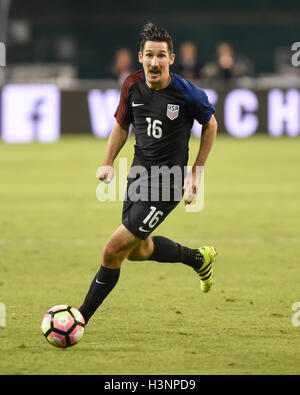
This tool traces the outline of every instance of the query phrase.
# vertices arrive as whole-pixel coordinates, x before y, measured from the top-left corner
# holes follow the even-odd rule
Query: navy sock
[[[96,275],[90,287],[82,306],[79,309],[85,320],[86,324],[97,309],[112,290],[115,286],[118,281],[120,273],[120,269],[112,269],[105,267],[101,266],[100,270]]]
[[[195,269],[199,269],[203,263],[203,256],[198,249],[192,249],[181,245],[169,239],[162,236],[153,236],[152,238],[154,245],[154,250],[152,254],[148,259],[159,262],[180,262],[189,266]]]

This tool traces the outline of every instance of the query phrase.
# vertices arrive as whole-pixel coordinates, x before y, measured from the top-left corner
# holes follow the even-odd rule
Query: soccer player
[[[109,239],[103,251],[101,267],[92,282],[83,304],[79,309],[87,324],[90,318],[115,286],[119,278],[121,264],[126,259],[133,261],[150,260],[160,262],[179,262],[190,266],[199,275],[202,292],[208,292],[212,285],[213,270],[212,265],[215,260],[216,250],[211,245],[194,249],[184,246],[163,236],[151,236],[151,234],[174,209],[182,198],[184,189],[189,190],[189,196],[184,202],[189,205],[197,193],[199,182],[196,169],[203,168],[213,145],[217,130],[217,123],[214,115],[215,109],[209,102],[205,92],[180,76],[170,72],[170,67],[175,61],[172,39],[166,30],[152,23],[147,23],[142,29],[140,37],[140,50],[138,56],[143,68],[129,75],[123,83],[119,104],[115,114],[116,122],[109,137],[105,159],[98,176],[101,181],[108,183],[114,178],[114,161],[127,139],[130,124],[134,124],[136,141],[134,158],[128,177],[127,190],[123,207],[122,222]],[[200,147],[191,171],[186,175],[184,171],[188,160],[188,144],[194,119],[203,125]],[[167,181],[161,181],[161,174],[155,177],[151,173],[152,168],[183,170]],[[171,191],[169,199],[161,198],[166,188]],[[138,193],[142,189],[149,192],[147,198]],[[139,191],[133,186],[139,182]]]

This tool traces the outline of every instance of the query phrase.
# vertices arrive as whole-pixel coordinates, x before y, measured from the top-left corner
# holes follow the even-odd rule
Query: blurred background
[[[139,0],[0,0],[0,300],[6,327],[0,329],[0,374],[150,374],[299,374],[300,323],[297,309],[299,298],[300,193],[300,0],[154,0],[146,2]],[[176,57],[172,70],[203,88],[216,108],[218,136],[205,171],[205,203],[203,212],[186,213],[183,202],[160,226],[157,232],[192,248],[198,248],[199,244],[216,245],[219,255],[216,270],[216,287],[208,297],[202,297],[197,276],[189,275],[185,266],[127,262],[122,269],[122,279],[90,326],[78,352],[51,353],[43,336],[36,336],[43,315],[52,305],[65,304],[80,306],[91,280],[100,264],[100,256],[109,236],[120,224],[126,174],[132,159],[134,140],[132,135],[115,162],[117,176],[110,185],[116,193],[113,200],[108,192],[106,201],[100,201],[96,171],[103,162],[123,81],[131,71],[141,67],[137,62],[138,40],[140,29],[149,20],[164,26],[173,37]],[[189,147],[191,166],[199,150],[200,124],[194,122]]]
[[[248,137],[255,133],[266,132],[273,136],[287,134],[296,137],[300,132],[299,110],[300,106],[300,66],[294,66],[291,58],[300,59],[292,45],[300,41],[300,3],[296,0],[253,0],[249,2],[213,0],[209,3],[197,0],[181,1],[173,0],[142,2],[133,0],[108,2],[93,0],[53,0],[49,2],[34,0],[0,0],[0,40],[6,47],[5,66],[0,66],[1,110],[1,139],[12,142],[29,141],[36,138],[42,141],[54,140],[64,133],[92,133],[99,137],[105,137],[109,134],[113,121],[113,114],[118,101],[120,87],[128,74],[141,66],[137,63],[138,38],[142,25],[150,20],[165,27],[173,37],[176,59],[172,70],[207,90],[209,98],[216,105],[221,131],[239,137]],[[25,114],[31,130],[28,134],[12,116],[17,119],[16,102],[23,103],[28,96],[28,107]],[[54,110],[58,112],[51,125],[46,127],[46,116],[42,117],[42,112],[52,114]],[[41,132],[44,122],[46,130],[56,128],[51,138],[47,131]],[[195,125],[193,133],[200,136],[201,128]]]

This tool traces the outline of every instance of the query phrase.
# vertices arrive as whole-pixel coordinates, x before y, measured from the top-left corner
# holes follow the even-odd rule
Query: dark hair
[[[170,54],[173,53],[173,42],[171,37],[167,31],[161,27],[151,22],[147,22],[143,27],[140,34],[139,47],[140,45],[140,51],[143,52],[144,46],[146,42],[146,41],[165,42],[167,43],[169,52]]]

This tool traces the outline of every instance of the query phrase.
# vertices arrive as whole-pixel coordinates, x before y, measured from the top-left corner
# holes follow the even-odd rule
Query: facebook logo
[[[7,142],[14,143],[28,143],[34,141],[49,143],[59,139],[60,131],[60,92],[57,86],[51,85],[15,85],[6,85],[2,90],[1,105],[2,123],[1,127],[2,133],[2,139]]]
[[[0,42],[0,66],[6,66],[6,48],[4,43],[2,42]]]

